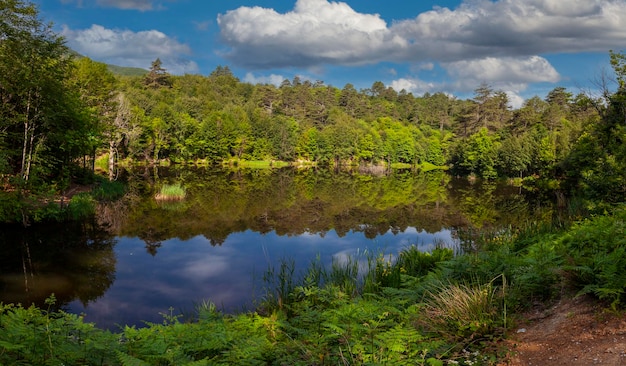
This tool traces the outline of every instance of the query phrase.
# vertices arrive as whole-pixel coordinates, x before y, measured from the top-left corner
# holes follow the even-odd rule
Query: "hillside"
[[[116,75],[123,76],[143,76],[147,74],[149,72],[145,69],[133,67],[127,67],[108,64],[107,65],[107,69],[112,73]]]

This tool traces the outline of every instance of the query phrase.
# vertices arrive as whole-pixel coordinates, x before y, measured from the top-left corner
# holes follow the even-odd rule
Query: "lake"
[[[264,272],[282,262],[293,261],[298,274],[317,258],[326,266],[349,259],[365,260],[368,255],[393,256],[406,247],[417,244],[423,251],[442,245],[468,250],[472,245],[472,235],[477,232],[494,232],[530,221],[550,220],[555,213],[551,204],[533,194],[501,182],[471,182],[466,179],[453,178],[441,171],[419,173],[403,170],[383,174],[315,169],[238,170],[232,171],[209,168],[147,168],[124,173],[121,178],[128,182],[129,192],[122,200],[101,205],[95,218],[83,222],[37,225],[26,228],[4,226],[0,235],[0,301],[40,305],[53,292],[59,307],[73,313],[84,313],[86,321],[113,330],[124,324],[141,326],[144,321],[161,323],[164,314],[190,314],[196,304],[209,300],[228,313],[253,309],[262,297],[267,284],[263,280]],[[161,185],[180,182],[187,190],[187,197],[181,202],[159,202],[153,198]]]

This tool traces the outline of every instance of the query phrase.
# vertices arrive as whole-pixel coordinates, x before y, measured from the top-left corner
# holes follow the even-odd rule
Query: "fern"
[[[129,355],[118,351],[117,353],[116,351],[117,357],[122,366],[147,366],[151,365],[139,359]]]

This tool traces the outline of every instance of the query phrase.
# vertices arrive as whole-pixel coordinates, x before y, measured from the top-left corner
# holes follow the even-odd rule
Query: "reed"
[[[158,194],[156,194],[155,199],[162,201],[172,201],[183,200],[186,196],[186,189],[178,183],[170,185],[168,184],[162,186]]]

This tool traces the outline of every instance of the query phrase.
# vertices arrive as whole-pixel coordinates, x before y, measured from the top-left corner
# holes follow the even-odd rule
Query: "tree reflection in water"
[[[27,228],[12,226],[3,226],[0,235],[0,285],[1,301],[7,303],[20,303],[26,306],[33,304],[40,306],[44,304],[45,299],[54,293],[57,300],[57,306],[61,308],[75,300],[81,301],[85,306],[102,296],[115,280],[116,260],[114,249],[115,239],[109,232],[93,221],[87,222],[71,222],[60,225],[56,224],[36,225]]]
[[[0,234],[0,244],[5,249],[0,255],[0,301],[41,304],[53,291],[61,304],[74,312],[86,312],[85,319],[111,329],[117,324],[141,325],[141,320],[159,321],[159,312],[188,307],[195,301],[212,300],[225,310],[235,311],[251,304],[256,289],[255,277],[281,258],[294,259],[301,271],[318,255],[325,263],[360,252],[395,254],[412,244],[425,251],[437,244],[459,245],[465,250],[473,250],[477,235],[500,232],[519,223],[553,217],[554,206],[541,202],[531,193],[500,183],[482,183],[452,178],[444,172],[391,171],[386,175],[316,169],[241,170],[237,171],[185,167],[150,169],[124,173],[129,192],[122,200],[101,204],[94,221],[4,230]],[[160,185],[176,183],[185,187],[187,195],[183,201],[172,203],[159,202],[153,198]]]

